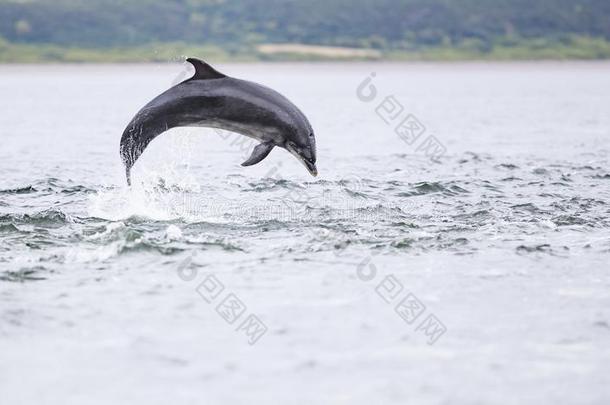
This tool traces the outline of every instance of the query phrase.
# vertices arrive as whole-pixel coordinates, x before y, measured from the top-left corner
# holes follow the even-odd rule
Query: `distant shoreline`
[[[0,63],[6,64],[51,63],[135,63],[158,62],[180,62],[188,55],[197,55],[221,62],[267,62],[314,61],[413,61],[436,62],[485,61],[515,61],[610,60],[610,41],[599,38],[583,37],[574,37],[566,42],[554,42],[543,39],[532,39],[486,45],[476,42],[464,42],[457,46],[441,46],[413,48],[409,50],[352,48],[318,45],[294,44],[263,44],[248,46],[240,46],[229,50],[213,45],[197,45],[182,43],[158,43],[128,47],[86,48],[63,46],[48,44],[15,44],[4,41],[0,42]]]

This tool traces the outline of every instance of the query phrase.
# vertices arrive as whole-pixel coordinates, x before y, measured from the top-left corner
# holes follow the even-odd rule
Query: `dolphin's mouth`
[[[301,161],[307,169],[311,175],[315,177],[318,175],[318,171],[316,166],[315,163],[311,162],[310,161],[305,159],[301,159]]]
[[[285,145],[285,148],[301,162],[312,176],[316,177],[318,175],[318,171],[315,162],[312,161],[300,155],[294,147],[289,143]]]

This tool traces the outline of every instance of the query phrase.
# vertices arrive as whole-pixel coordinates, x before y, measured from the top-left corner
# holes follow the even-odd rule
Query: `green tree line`
[[[496,46],[509,47],[527,43],[534,47],[585,45],[581,38],[588,38],[600,44],[610,41],[610,0],[306,0],[141,0],[136,2],[123,0],[0,0],[0,35],[5,44],[92,48],[145,46],[149,44],[178,42],[186,44],[213,45],[231,53],[243,52],[261,43],[292,43],[377,49],[388,53],[415,52],[425,49],[468,49],[480,53],[491,52]]]

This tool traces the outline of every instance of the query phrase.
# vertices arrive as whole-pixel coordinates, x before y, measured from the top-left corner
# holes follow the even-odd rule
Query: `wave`
[[[32,214],[24,213],[13,213],[0,215],[0,224],[8,225],[9,224],[21,224],[44,225],[48,226],[63,225],[76,222],[76,220],[71,216],[58,209],[46,209]]]
[[[0,190],[0,194],[27,194],[34,193],[38,191],[39,190],[29,184],[28,186]]]
[[[24,268],[14,271],[10,271],[0,272],[0,281],[23,283],[24,282],[45,280],[47,278],[44,273],[49,273],[50,270],[42,266],[33,266],[35,267]]]
[[[420,182],[412,185],[412,191],[405,192],[401,192],[397,194],[400,197],[407,197],[420,196],[428,194],[433,194],[438,193],[447,196],[456,196],[456,195],[469,193],[470,192],[454,182],[449,182],[445,183],[441,182]]]

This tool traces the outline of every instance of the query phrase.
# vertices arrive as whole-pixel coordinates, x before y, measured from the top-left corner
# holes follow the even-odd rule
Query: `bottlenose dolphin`
[[[298,159],[313,176],[317,176],[316,159],[316,144],[313,130],[307,118],[296,106],[285,97],[272,89],[255,83],[226,76],[199,59],[187,58],[196,70],[194,76],[174,86],[158,96],[141,109],[124,130],[120,144],[120,154],[126,170],[127,183],[131,184],[131,169],[151,141],[159,135],[174,127],[206,127],[224,129],[261,141],[254,149],[251,155],[241,166],[248,166],[256,164],[266,158],[275,146],[284,148]]]

